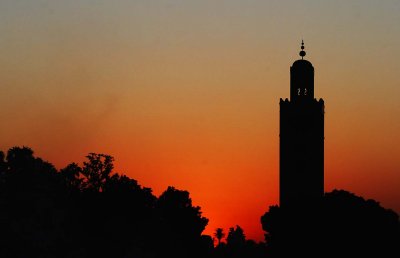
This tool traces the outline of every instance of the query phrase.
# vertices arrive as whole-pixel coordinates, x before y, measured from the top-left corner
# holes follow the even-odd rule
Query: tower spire
[[[306,54],[306,52],[304,50],[305,46],[304,48],[304,42],[302,38],[301,46],[301,50],[299,54],[301,56],[302,60]]]

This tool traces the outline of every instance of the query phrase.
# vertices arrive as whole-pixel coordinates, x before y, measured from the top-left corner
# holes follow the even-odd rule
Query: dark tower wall
[[[280,100],[280,206],[283,208],[294,208],[301,207],[305,205],[314,205],[322,199],[324,192],[324,101],[314,99],[314,69],[311,63],[305,60],[296,60],[290,70],[290,100]]]
[[[290,97],[291,101],[297,101],[298,99],[302,99],[306,98],[311,100],[314,99],[314,69],[312,65],[309,61],[305,60],[298,60],[293,63],[290,69]]]

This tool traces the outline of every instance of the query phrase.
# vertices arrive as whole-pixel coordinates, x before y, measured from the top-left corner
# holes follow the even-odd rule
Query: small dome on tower
[[[294,67],[305,66],[313,67],[311,62],[307,61],[309,60],[300,59],[298,60],[296,60],[293,64],[292,66]]]

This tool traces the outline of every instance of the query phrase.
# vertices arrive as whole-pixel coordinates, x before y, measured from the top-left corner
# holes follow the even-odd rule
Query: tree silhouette
[[[269,211],[264,214],[261,218],[262,229],[266,232],[264,236],[265,236],[265,239],[268,246],[274,246],[276,241],[278,245],[281,241],[283,228],[283,216],[280,208],[276,205],[269,207]]]
[[[200,235],[209,220],[201,216],[200,207],[193,206],[188,192],[170,187],[158,198],[153,195],[151,189],[140,186],[136,180],[114,172],[113,159],[110,155],[91,153],[87,156],[82,167],[75,163],[70,164],[58,171],[49,163],[34,157],[32,149],[15,147],[7,151],[7,156],[0,152],[0,203],[1,207],[0,218],[0,257],[163,257],[167,254],[177,257],[203,257],[210,255],[213,247],[211,237]]]
[[[114,167],[113,164],[114,159],[110,155],[91,153],[86,157],[89,161],[85,161],[83,166],[82,173],[85,177],[86,180],[84,182],[86,188],[95,191],[101,191],[107,179],[109,179]]]
[[[81,167],[74,162],[60,171],[67,186],[71,188],[69,192],[71,217],[71,223],[67,231],[71,234],[71,238],[76,238],[78,243],[86,243],[77,247],[78,253],[73,255],[83,255],[90,253],[99,257],[122,257],[128,254],[146,256],[152,248],[151,239],[155,230],[155,223],[154,210],[156,198],[152,193],[151,189],[142,187],[135,180],[114,172],[113,159],[110,155],[90,153]]]
[[[252,240],[246,240],[246,238],[243,229],[238,225],[235,227],[231,227],[229,230],[227,238],[226,237],[227,242],[226,244],[222,243],[215,247],[214,257],[221,258],[238,258],[242,257],[253,258],[258,258],[265,257],[266,253],[265,247],[264,243],[257,243]]]
[[[364,256],[373,254],[378,257],[399,255],[400,232],[399,219],[397,214],[380,206],[378,202],[364,199],[348,192],[336,190],[326,194],[320,207],[312,207],[305,205],[301,210],[283,210],[277,206],[271,206],[261,220],[268,246],[246,239],[243,229],[239,226],[230,228],[225,243],[220,242],[225,235],[222,228],[217,228],[214,234],[220,243],[214,248],[211,236],[201,235],[209,220],[202,216],[200,207],[193,205],[188,191],[179,190],[171,186],[158,197],[154,196],[150,188],[143,187],[135,180],[113,171],[113,158],[109,155],[90,153],[81,167],[78,163],[72,163],[58,171],[51,163],[34,156],[33,150],[26,147],[15,147],[8,150],[7,155],[0,151],[0,257],[152,257],[237,258],[241,257],[254,258],[265,257],[268,251],[271,257],[285,257],[289,255],[319,255],[319,247],[336,256]]]
[[[182,256],[183,257],[200,255],[199,251],[201,244],[201,234],[208,222],[208,219],[201,216],[200,207],[191,205],[193,204],[189,196],[189,192],[178,190],[173,187],[169,187],[166,191],[161,194],[156,203],[156,209],[161,220],[162,236],[164,245],[162,247],[164,253],[169,251],[171,255],[178,257]],[[170,248],[174,246],[179,246],[179,252]]]
[[[335,190],[325,195],[324,209],[323,214],[326,219],[322,232],[326,235],[327,241],[324,243],[326,247],[332,249],[336,246],[340,247],[333,250],[339,255],[342,253],[358,254],[384,256],[391,256],[395,257],[400,255],[400,226],[399,217],[394,211],[384,208],[377,202],[371,199],[366,200],[349,192],[341,190]]]
[[[217,228],[215,231],[214,235],[217,239],[218,241],[218,245],[222,244],[221,243],[221,241],[225,236],[225,234],[223,228]]]
[[[67,221],[64,215],[66,210],[66,201],[65,188],[57,171],[51,164],[33,156],[33,152],[30,148],[24,147],[21,148],[15,147],[8,150],[6,159],[2,154],[0,178],[0,202],[1,206],[0,225],[0,257],[45,257],[54,254],[65,246],[66,242],[65,236],[63,233],[63,227]]]
[[[367,200],[346,191],[340,190],[335,190],[330,193],[326,193],[321,207],[309,207],[300,211],[290,211],[282,210],[276,206],[271,206],[268,212],[262,216],[261,221],[264,231],[266,231],[266,238],[271,254],[276,256],[293,255],[318,254],[319,250],[314,247],[318,246],[325,250],[329,250],[330,255],[343,256],[366,256],[375,255],[379,257],[396,254],[395,256],[399,254],[400,232],[399,216],[391,210],[386,209],[380,206],[379,203],[373,200]]]
[[[229,232],[227,238],[227,244],[228,246],[239,247],[244,246],[246,240],[243,229],[240,226],[236,225],[236,228],[232,227],[229,230]]]
[[[83,183],[84,177],[83,179],[82,169],[79,165],[75,163],[71,163],[64,168],[60,170],[60,174],[63,178],[67,188],[71,190],[78,191],[82,190],[83,188]]]

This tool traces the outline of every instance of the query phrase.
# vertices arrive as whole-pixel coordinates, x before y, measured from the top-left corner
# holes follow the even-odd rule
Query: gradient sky
[[[1,0],[0,5],[0,95],[0,148],[4,151],[13,146],[31,146],[37,155],[61,168],[71,162],[81,162],[88,152],[106,153],[115,157],[117,171],[137,179],[141,185],[151,187],[157,196],[170,185],[189,191],[195,205],[201,206],[203,213],[210,221],[205,233],[212,234],[216,227],[228,228],[237,225],[243,227],[248,238],[263,240],[260,217],[272,205],[278,203],[279,143],[279,98],[289,97],[289,67],[298,57],[300,42],[304,37],[308,60],[315,66],[315,96],[324,98],[326,106],[325,157],[325,187],[328,192],[335,188],[345,189],[362,196],[380,201],[383,206],[400,212],[400,25],[400,1],[342,1],[192,0],[81,0]]]

